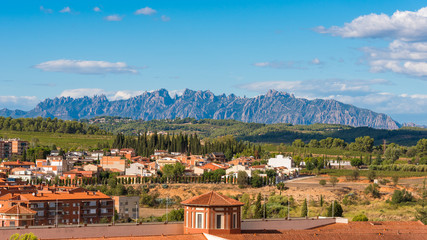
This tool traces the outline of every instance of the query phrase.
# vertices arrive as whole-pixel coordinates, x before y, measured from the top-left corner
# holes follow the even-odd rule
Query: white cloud
[[[63,91],[59,96],[60,97],[65,97],[80,98],[85,96],[92,97],[98,95],[105,95],[105,91],[103,89],[93,88],[82,88],[78,89],[68,89]]]
[[[62,72],[66,73],[89,74],[98,74],[117,73],[115,74],[124,73],[128,73],[135,74],[139,72],[134,68],[129,66],[123,62],[117,62],[95,61],[79,60],[75,60],[59,59],[61,60],[56,60],[44,62],[34,66],[34,67],[42,70],[48,72]]]
[[[59,96],[60,97],[64,97],[81,98],[87,96],[89,97],[105,95],[108,99],[112,101],[119,100],[123,100],[128,99],[132,97],[140,95],[144,93],[144,91],[123,90],[115,91],[107,91],[103,89],[95,88],[82,88],[78,89],[68,89],[63,91]]]
[[[124,18],[122,16],[115,14],[114,15],[110,15],[105,17],[104,19],[108,21],[120,21]]]
[[[314,58],[311,62],[313,64],[317,64],[315,65],[320,64],[321,64],[320,60],[318,58]]]
[[[98,7],[97,6],[93,8],[93,11],[97,12],[101,12],[102,10]]]
[[[66,7],[59,11],[61,13],[70,13],[71,11],[70,7],[66,6],[68,7]]]
[[[406,41],[423,40],[427,40],[427,28],[425,27],[427,24],[427,7],[419,9],[418,11],[397,11],[391,16],[384,14],[372,14],[360,16],[349,23],[345,23],[343,27],[335,26],[328,28],[319,25],[315,30],[320,33],[324,33],[345,38],[382,38],[401,39]]]
[[[383,49],[373,48],[365,48],[361,49],[366,53],[367,60],[371,67],[371,71],[376,72],[381,72],[390,71],[414,76],[423,77],[427,76],[427,42],[406,42],[399,40],[395,40],[389,44],[388,48]]]
[[[147,6],[148,7],[146,7],[136,10],[134,14],[137,15],[152,15],[156,13],[157,13],[157,11]]]
[[[318,97],[326,97],[332,95],[339,95],[344,94],[354,96],[361,95],[361,94],[365,95],[374,91],[370,86],[377,85],[387,85],[392,84],[388,81],[383,79],[378,79],[362,80],[358,79],[352,80],[330,79],[324,80],[291,81],[273,81],[257,82],[240,85],[237,87],[244,89],[261,93],[265,92],[271,89],[295,93],[296,94],[311,99]]]
[[[396,11],[393,15],[389,16],[385,14],[371,14],[358,17],[349,23],[345,23],[343,27],[335,26],[328,28],[321,26],[315,29],[318,33],[324,33],[345,38],[382,38],[391,41],[387,48],[374,48],[366,47],[361,49],[366,55],[367,62],[370,66],[372,72],[384,72],[389,71],[402,74],[419,77],[427,77],[427,27],[427,7],[414,11]]]
[[[162,21],[166,22],[170,21],[170,17],[166,16],[167,15],[162,15],[161,18]]]
[[[301,63],[302,62],[288,61],[272,61],[268,62],[259,62],[252,64],[257,67],[262,67],[266,68],[266,67],[270,68],[279,69],[304,69],[304,68]]]
[[[137,90],[125,90],[111,91],[107,91],[103,89],[95,88],[82,88],[78,89],[68,89],[63,91],[58,97],[64,97],[81,98],[85,96],[91,97],[96,96],[104,95],[111,101],[121,100],[125,100],[136,96],[142,95],[145,91]],[[184,90],[171,90],[173,91],[168,91],[170,96],[172,97],[177,96],[181,96]],[[146,91],[148,92],[152,92],[156,90],[150,90],[152,91]]]
[[[0,109],[5,108],[11,109],[15,109],[28,110],[34,107],[39,101],[37,97],[35,96],[0,96]]]
[[[54,10],[45,8],[42,6],[40,6],[40,11],[44,12],[45,13],[49,13],[49,14],[53,12],[53,11]]]

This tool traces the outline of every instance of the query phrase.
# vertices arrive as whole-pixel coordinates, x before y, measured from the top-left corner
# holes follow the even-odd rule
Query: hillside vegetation
[[[232,135],[239,140],[244,140],[252,142],[273,143],[291,143],[296,139],[300,139],[305,142],[315,139],[320,140],[328,137],[339,138],[347,142],[352,142],[355,138],[363,136],[369,136],[375,139],[375,145],[382,144],[383,140],[405,146],[416,145],[417,141],[423,138],[427,138],[427,129],[419,128],[411,128],[407,127],[396,130],[384,130],[365,127],[354,127],[342,125],[332,124],[295,125],[282,123],[276,124],[246,123],[234,120],[220,120],[206,119],[198,120],[190,118],[170,120],[155,120],[147,121],[124,118],[112,117],[103,117],[90,120],[80,120],[84,122],[91,123],[99,128],[109,132],[118,133],[122,133],[126,135],[137,135],[143,132],[151,131],[154,132],[164,131],[170,133],[197,133],[199,136],[213,138],[226,135]]]

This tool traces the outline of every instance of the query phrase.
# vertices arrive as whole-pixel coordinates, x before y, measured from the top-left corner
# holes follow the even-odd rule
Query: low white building
[[[276,157],[275,158],[271,158],[269,159],[267,164],[272,167],[275,168],[281,167],[285,167],[290,170],[291,169],[293,168],[294,162],[293,164],[293,159],[290,157],[285,157],[282,155],[276,155]]]
[[[243,171],[247,173],[248,177],[252,177],[252,171],[249,167],[240,165],[236,165],[231,167],[226,170],[226,175],[231,175],[232,173],[234,177],[237,177],[237,175],[239,171]]]

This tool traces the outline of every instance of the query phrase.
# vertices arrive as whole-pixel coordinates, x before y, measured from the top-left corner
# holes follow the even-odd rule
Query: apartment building
[[[0,165],[0,167],[3,167],[8,169],[9,171],[15,168],[23,168],[28,169],[36,167],[34,166],[36,165],[32,162],[29,162],[17,160],[18,161],[10,161],[2,162]]]
[[[118,214],[120,219],[125,219],[130,218],[132,219],[139,218],[139,207],[138,209],[139,203],[139,196],[113,196],[114,202],[114,207]]]
[[[16,195],[7,194],[11,198],[6,201],[6,196],[2,196],[3,207],[10,207],[18,204],[29,209],[36,212],[34,216],[34,225],[48,225],[71,224],[94,223],[99,223],[104,218],[111,222],[113,215],[113,202],[110,197],[100,192],[89,192],[91,191],[77,192],[72,191],[64,192],[57,192],[53,191],[49,192],[44,191],[30,194],[20,194]]]
[[[13,155],[22,155],[23,152],[29,147],[29,143],[26,141],[22,141],[19,139],[10,139],[4,140],[6,139],[0,139],[0,158],[9,158]]]
[[[100,162],[101,167],[105,170],[111,170],[115,169],[118,170],[123,173],[125,172],[126,164],[126,159],[121,159],[121,157],[117,156],[103,156]]]
[[[45,159],[37,159],[36,162],[36,167],[42,172],[50,174],[54,174],[56,176],[61,175],[65,172],[68,171],[68,166],[66,162],[66,160],[64,160],[62,156],[49,156]]]

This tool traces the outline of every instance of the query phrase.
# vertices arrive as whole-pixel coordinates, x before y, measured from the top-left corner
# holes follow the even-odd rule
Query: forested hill
[[[108,134],[105,130],[101,130],[98,126],[88,124],[76,121],[65,121],[60,119],[40,118],[42,117],[34,118],[20,118],[14,119],[10,118],[0,117],[0,130],[5,130],[27,132],[36,132],[59,133],[82,134],[91,134],[104,135]]]
[[[375,129],[366,127],[354,127],[342,125],[330,124],[295,125],[282,123],[278,124],[246,123],[234,120],[220,120],[206,119],[198,120],[190,118],[170,120],[156,120],[146,121],[115,117],[101,117],[88,120],[80,120],[86,123],[89,123],[109,132],[118,133],[123,133],[126,135],[138,135],[149,131],[153,132],[182,133],[196,133],[202,137],[214,138],[219,136],[232,135],[241,140],[245,140],[253,142],[276,143],[291,143],[296,139],[301,139],[307,143],[312,139],[320,140],[328,137],[339,138],[351,143],[356,137],[369,136],[375,139],[375,145],[381,144],[383,140],[396,143],[400,145],[416,145],[418,139],[427,138],[427,129],[419,128],[411,128],[407,127],[396,130]]]
[[[194,91],[186,89],[181,96],[175,96],[171,97],[168,91],[164,89],[151,92],[146,92],[141,95],[130,98],[126,100],[109,101],[106,96],[101,96],[77,98],[63,97],[43,100],[33,109],[27,112],[16,110],[12,111],[7,109],[0,110],[0,116],[10,117],[34,117],[38,116],[71,120],[78,119],[92,118],[98,116],[117,116],[145,120],[185,118],[189,117],[197,119],[232,119],[247,122],[272,124],[273,123],[287,123],[305,125],[316,123],[339,124],[354,126],[366,126],[381,129],[399,129],[400,124],[387,115],[360,108],[334,100],[315,99],[311,100],[300,98],[288,93],[270,90],[266,94],[251,98],[239,97],[233,94],[229,95],[215,95],[209,91]]]

